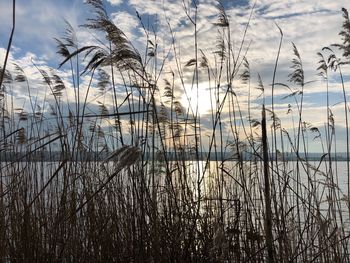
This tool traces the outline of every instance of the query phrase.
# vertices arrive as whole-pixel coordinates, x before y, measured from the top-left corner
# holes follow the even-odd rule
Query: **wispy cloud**
[[[64,20],[69,21],[72,25],[76,26],[80,24],[81,20],[84,16],[81,7],[81,1],[44,1],[31,0],[25,1],[17,2],[16,9],[16,27],[14,41],[14,45],[22,50],[23,53],[30,51],[41,57],[47,57],[48,61],[57,59],[55,52],[55,43],[54,38],[60,35],[64,28],[65,24]],[[1,16],[3,20],[1,32],[2,39],[6,39],[4,31],[11,26],[11,8],[10,1],[1,1],[0,8]]]
[[[283,1],[261,0],[257,2],[252,16],[241,55],[246,52],[250,65],[252,78],[251,87],[252,105],[258,108],[260,101],[255,99],[261,91],[257,90],[256,75],[260,74],[264,82],[266,99],[270,102],[272,76],[280,37],[276,23],[283,30],[284,36],[278,67],[276,81],[290,85],[293,90],[298,88],[288,82],[288,75],[293,71],[290,67],[293,56],[291,41],[295,43],[302,57],[306,80],[312,82],[305,87],[305,119],[312,121],[318,125],[322,125],[324,121],[325,106],[322,97],[325,91],[325,84],[321,80],[316,71],[318,58],[316,54],[322,47],[341,42],[338,34],[342,24],[341,7],[348,7],[346,0],[332,1],[320,0]],[[158,1],[146,0],[108,0],[109,4],[110,17],[118,27],[122,29],[140,53],[144,54],[147,40],[135,11],[139,13],[150,40],[158,42],[159,61],[166,60],[163,78],[168,78],[170,71],[176,71],[179,66],[187,86],[190,86],[193,76],[193,69],[184,66],[194,55],[194,27],[188,17],[194,18],[194,8],[185,1],[169,0]],[[46,1],[30,0],[17,3],[17,24],[14,42],[10,59],[22,65],[33,83],[39,83],[40,76],[30,60],[31,57],[43,68],[56,67],[61,59],[56,53],[56,44],[53,38],[61,36],[64,31],[64,19],[70,22],[76,30],[80,46],[97,42],[95,33],[78,27],[85,22],[85,18],[89,16],[88,9],[81,1]],[[214,69],[219,30],[214,24],[217,20],[218,10],[215,1],[205,0],[199,1],[197,27],[198,39],[198,47],[207,57]],[[230,21],[233,46],[233,55],[237,57],[252,5],[256,1],[244,1],[240,4],[225,4]],[[0,30],[0,47],[5,48],[11,24],[11,1],[0,1],[0,17],[2,26]],[[275,86],[276,103],[280,106],[278,114],[285,114],[288,103],[283,98],[291,92],[282,86]],[[330,78],[332,91],[331,98],[332,105],[341,100],[342,91],[337,74],[332,74]],[[235,82],[235,90],[242,95],[241,103],[244,108],[248,92],[245,86]],[[184,91],[181,81],[176,81],[176,96],[181,97]],[[343,120],[342,112],[337,106],[331,106],[337,119]],[[207,87],[205,72],[203,69],[200,74],[201,85]],[[16,95],[27,94],[23,87],[19,87]],[[69,78],[69,73],[63,69],[59,72]],[[68,89],[68,96],[74,96],[74,89]],[[0,59],[3,59],[4,49],[0,49]],[[348,70],[344,69],[345,77],[350,74]],[[312,111],[321,112],[314,117]],[[91,103],[93,103],[94,92],[92,92]],[[318,96],[311,96],[317,92]],[[177,53],[174,52],[173,43]],[[88,82],[88,76],[84,81]]]

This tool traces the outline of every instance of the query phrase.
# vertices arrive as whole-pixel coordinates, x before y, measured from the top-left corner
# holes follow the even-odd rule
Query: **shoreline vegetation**
[[[24,162],[28,161],[41,162],[59,162],[66,158],[67,161],[90,162],[94,161],[97,162],[105,162],[111,155],[111,153],[106,153],[87,151],[68,153],[64,152],[46,151],[36,151],[30,154],[26,152],[4,152],[0,153],[0,158],[1,162]],[[239,161],[232,153],[226,153],[222,154],[218,153],[214,156],[210,156],[209,152],[199,152],[197,157],[194,153],[182,153],[181,159],[186,162],[193,161],[198,161],[202,162],[207,160],[212,161],[228,162],[229,161],[235,162]],[[169,162],[173,162],[178,160],[178,156],[173,152],[168,152],[164,153],[158,152],[154,156],[150,155],[143,155],[143,160],[151,161],[153,157],[155,161],[161,161],[164,155],[166,155]],[[319,162],[328,157],[321,153],[307,153],[307,160],[310,162]],[[284,153],[279,155],[276,157],[282,162],[281,156],[283,156],[283,161],[298,161],[298,156],[294,153]],[[343,162],[347,161],[346,153],[333,153],[329,156],[331,160],[337,162]],[[254,153],[242,152],[239,157],[241,161],[253,161],[256,157]],[[269,160],[273,160],[277,158],[271,153],[269,155]],[[305,161],[305,158],[299,158],[299,160]],[[299,155],[305,156],[304,152]]]
[[[317,127],[305,122],[303,116],[308,109],[304,104],[304,93],[308,89],[302,57],[296,45],[292,44],[290,74],[284,83],[277,83],[281,46],[285,45],[283,31],[277,24],[276,30],[280,37],[279,48],[274,52],[275,64],[271,70],[271,85],[266,85],[259,74],[256,79],[249,63],[249,42],[246,38],[254,11],[253,6],[239,41],[228,16],[222,3],[217,1],[217,16],[212,33],[218,35],[212,51],[206,52],[200,49],[198,1],[179,1],[187,20],[182,22],[192,34],[191,59],[183,61],[174,30],[165,13],[163,17],[168,32],[159,32],[151,25],[147,25],[145,17],[137,13],[144,43],[143,47],[136,47],[108,15],[103,0],[85,0],[86,6],[92,9],[92,15],[80,29],[88,30],[94,37],[94,43],[81,43],[74,28],[67,22],[64,35],[57,38],[57,54],[61,59],[60,72],[65,72],[64,79],[57,70],[32,63],[42,78],[43,95],[36,95],[24,68],[16,64],[10,68],[7,60],[15,27],[15,0],[13,0],[13,26],[5,61],[1,68],[0,91],[0,262],[284,262],[350,262],[350,163],[347,88],[343,69],[350,66],[350,23],[348,11],[342,8],[343,22],[336,44],[319,49],[317,69],[327,97],[324,126]],[[342,96],[343,139],[329,100],[329,90],[332,86],[331,77],[338,79],[342,89]],[[287,114],[293,127],[288,127],[275,108],[275,92],[280,86],[290,91]],[[207,83],[211,107],[203,118],[195,102],[201,95],[202,83]],[[27,108],[15,108],[13,93],[20,87],[28,92]],[[308,151],[311,138],[322,146],[322,153],[314,154]],[[345,154],[337,149],[338,140],[347,142]],[[92,110],[95,92],[99,92],[97,111]],[[347,178],[346,191],[340,189],[340,178]],[[165,33],[170,40],[166,47],[159,37]],[[184,108],[180,97],[184,93],[190,105]],[[337,163],[343,160],[345,169],[341,173]],[[264,93],[272,91],[271,102]],[[238,85],[247,92],[240,94]],[[260,95],[254,98],[254,91],[259,91]],[[193,92],[188,93],[188,84]]]

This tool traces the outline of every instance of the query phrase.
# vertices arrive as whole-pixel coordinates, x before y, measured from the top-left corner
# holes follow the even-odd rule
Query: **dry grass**
[[[322,137],[318,127],[307,127],[303,121],[304,73],[300,55],[295,44],[290,83],[299,89],[289,96],[295,98],[298,120],[295,134],[289,134],[272,108],[264,102],[261,106],[263,115],[252,116],[249,96],[247,109],[242,108],[236,95],[234,83],[239,77],[243,86],[250,90],[250,67],[244,51],[245,35],[236,57],[232,56],[230,20],[220,5],[217,27],[220,32],[215,61],[210,62],[198,48],[196,17],[184,6],[194,30],[195,42],[193,59],[182,65],[177,54],[176,40],[169,25],[169,30],[174,40],[173,51],[177,66],[170,78],[160,82],[163,68],[154,65],[168,62],[157,57],[155,37],[148,35],[144,59],[119,28],[114,25],[105,12],[102,1],[88,0],[96,15],[85,27],[98,31],[105,38],[95,46],[79,47],[72,27],[68,25],[66,35],[58,40],[58,53],[64,57],[61,66],[68,65],[72,71],[71,81],[74,86],[75,100],[65,101],[65,84],[57,74],[38,69],[48,90],[47,96],[52,98],[50,108],[53,114],[48,118],[45,105],[38,105],[36,96],[30,95],[31,112],[20,111],[17,115],[11,105],[11,97],[1,89],[1,147],[3,155],[12,152],[22,153],[21,161],[1,160],[0,197],[0,262],[349,262],[349,198],[339,190],[337,160],[330,159],[335,143],[335,125],[328,109],[327,135]],[[184,85],[183,73],[184,67],[193,69],[193,89],[199,89],[199,75],[206,76],[211,88],[211,131],[209,136],[204,133],[198,109],[184,109],[175,91],[177,83]],[[113,97],[113,108],[109,109],[101,102],[98,115],[88,114],[88,97],[95,82],[102,95]],[[312,131],[325,146],[324,156],[315,164],[309,161],[306,138]],[[15,73],[3,70],[4,76],[3,86],[10,89],[19,83],[29,83],[19,65]],[[333,65],[323,63],[319,70],[337,69],[341,75],[342,60],[334,58]],[[347,51],[350,36],[348,24],[344,22],[342,50]],[[80,71],[91,79],[87,87],[82,86]],[[203,144],[206,139],[209,143],[209,152],[203,153]],[[85,54],[88,59],[84,69],[81,59]],[[41,152],[45,154],[45,159],[35,160]],[[229,134],[223,127],[224,120],[230,128]],[[296,161],[287,161],[290,154],[296,156]],[[344,87],[345,111],[347,115],[346,91]],[[264,86],[260,78],[259,89],[264,93]],[[48,119],[55,129],[47,130]],[[278,74],[278,57],[273,74]],[[120,100],[121,87],[125,90],[124,98]],[[348,53],[343,53],[344,62],[349,57]],[[123,80],[123,85],[117,84],[116,78]],[[121,111],[121,105],[126,105],[127,111]],[[349,157],[346,170],[349,177]],[[323,51],[334,54],[330,48]],[[108,156],[102,162],[100,156]],[[241,130],[246,136],[239,137]],[[343,11],[347,22],[347,12]]]

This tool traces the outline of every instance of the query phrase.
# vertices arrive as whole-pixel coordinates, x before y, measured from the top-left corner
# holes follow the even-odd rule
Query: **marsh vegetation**
[[[350,55],[350,23],[347,9],[342,10],[344,23],[335,45],[320,49],[318,69],[328,95],[329,75],[339,76],[342,87],[347,146],[341,175],[336,156],[337,129],[331,106],[327,104],[325,126],[322,130],[304,121],[304,90],[308,88],[302,58],[296,45],[290,45],[293,56],[289,78],[283,83],[276,83],[283,30],[275,26],[280,35],[279,48],[276,52],[275,66],[271,69],[272,83],[265,84],[259,75],[256,86],[249,62],[249,44],[246,39],[250,16],[238,45],[233,45],[231,24],[223,6],[218,1],[217,20],[213,29],[218,38],[210,54],[205,53],[199,46],[196,4],[189,6],[183,0],[183,8],[193,35],[192,57],[184,62],[177,47],[176,35],[169,22],[167,35],[172,39],[172,44],[164,47],[157,37],[158,32],[144,22],[142,17],[137,14],[145,40],[144,47],[136,47],[109,17],[101,0],[86,0],[95,15],[82,26],[94,35],[95,43],[80,43],[74,29],[68,22],[63,36],[57,38],[57,54],[62,58],[59,66],[71,75],[62,78],[56,69],[46,70],[35,64],[45,91],[40,98],[34,92],[21,65],[16,65],[14,72],[2,67],[0,102],[1,108],[0,144],[2,153],[21,153],[23,160],[1,161],[0,196],[0,262],[349,262],[350,209],[349,140],[347,91],[341,68],[348,67]],[[294,99],[286,111],[295,127],[287,129],[275,111],[274,90],[282,86],[290,91],[288,98]],[[26,86],[28,93],[27,108],[15,108],[11,91],[18,85]],[[308,160],[308,142],[317,140],[322,146],[323,154],[317,162]],[[205,89],[209,107],[201,108],[201,89]],[[339,176],[347,179],[346,188],[339,187]],[[272,90],[271,102],[267,103],[265,92],[268,88]],[[45,161],[38,160],[38,153],[46,153]],[[253,90],[260,90],[260,100],[253,96]],[[99,155],[109,156],[104,160],[90,158]],[[90,95],[98,90],[99,96],[92,99]],[[290,153],[295,157],[294,161],[286,160]],[[85,161],[83,153],[93,153]],[[72,88],[67,88],[67,78]]]

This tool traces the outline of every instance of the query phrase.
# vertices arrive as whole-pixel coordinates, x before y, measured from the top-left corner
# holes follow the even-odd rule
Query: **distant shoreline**
[[[56,152],[39,151],[34,153],[18,152],[0,152],[0,162],[17,162],[21,161],[44,162],[59,161],[63,160],[74,161],[106,161],[112,154],[108,152],[74,152],[72,153]],[[213,161],[234,161],[243,160],[241,161],[259,160],[260,158],[255,154],[247,152],[242,153],[239,155],[231,153],[211,153],[208,159],[208,152],[199,153],[199,160],[204,161],[208,160]],[[177,160],[193,161],[197,159],[195,154],[187,152],[183,153],[167,152],[166,155],[168,161]],[[320,161],[321,159],[328,160],[328,155],[320,153],[307,153],[307,161]],[[277,157],[278,161],[295,161],[298,159],[294,153],[283,153]],[[347,161],[346,153],[339,153],[336,155],[331,155],[331,161]],[[164,157],[163,153],[159,152],[155,158],[161,161]],[[305,153],[300,153],[301,160],[306,160]],[[152,160],[151,156],[144,155],[142,158]],[[269,157],[270,161],[276,159],[272,153]]]

